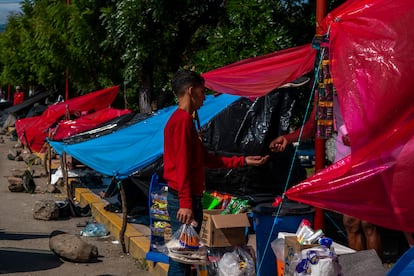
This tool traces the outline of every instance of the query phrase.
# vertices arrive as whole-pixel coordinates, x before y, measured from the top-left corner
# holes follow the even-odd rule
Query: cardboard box
[[[301,252],[302,250],[310,248],[319,246],[318,244],[314,244],[304,245],[299,243],[296,236],[286,236],[285,238],[284,255],[285,259],[284,266],[283,271],[284,269],[284,275],[294,275],[295,269],[295,267],[291,267],[291,263],[294,258],[294,255]]]
[[[240,245],[246,245],[246,227],[251,226],[246,213],[238,214],[230,214],[224,215],[220,214],[222,210],[204,210],[203,222],[200,234],[200,237],[204,244],[209,247],[224,247]]]

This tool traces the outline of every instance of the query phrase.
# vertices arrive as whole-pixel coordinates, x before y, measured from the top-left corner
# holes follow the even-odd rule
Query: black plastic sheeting
[[[74,144],[98,137],[109,134],[118,130],[139,122],[153,115],[152,114],[144,113],[136,113],[132,112],[127,114],[122,115],[102,124],[91,130],[80,133],[66,138],[61,140],[67,144]]]
[[[6,113],[14,113],[25,112],[25,111],[30,109],[35,103],[38,103],[42,101],[48,97],[50,97],[56,92],[49,91],[45,91],[37,94],[27,99],[21,103],[7,108],[3,111]]]
[[[274,197],[281,194],[286,189],[306,178],[306,172],[296,159],[293,165],[289,181],[286,185],[295,149],[290,144],[283,153],[271,153],[268,148],[269,142],[279,135],[288,133],[290,119],[295,102],[296,94],[292,88],[285,88],[276,90],[253,101],[246,98],[241,98],[218,114],[215,118],[201,129],[203,142],[209,150],[225,156],[240,155],[271,155],[268,163],[259,167],[246,167],[234,169],[206,169],[206,183],[207,191],[217,191],[239,197],[249,199],[252,205],[272,201]],[[158,173],[162,178],[162,157],[151,165],[141,170],[129,178],[143,192],[147,194],[150,180],[153,173]]]
[[[253,101],[244,97],[219,114],[202,130],[203,142],[210,150],[226,156],[237,155],[271,155],[268,163],[259,167],[250,167],[231,169],[206,169],[206,186],[208,191],[217,191],[239,197],[247,198],[253,203],[267,202],[273,200],[274,196],[280,195],[284,190],[306,178],[306,170],[300,166],[299,161],[295,158],[288,184],[287,181],[292,162],[294,151],[293,146],[289,145],[283,153],[271,153],[268,147],[270,141],[280,135],[288,133],[290,119],[295,102],[296,95],[291,88],[276,90]]]

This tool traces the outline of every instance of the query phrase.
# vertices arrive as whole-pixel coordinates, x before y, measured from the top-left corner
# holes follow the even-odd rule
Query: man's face
[[[190,93],[193,105],[195,109],[196,110],[197,110],[202,106],[205,99],[205,87],[203,86],[198,86],[196,87],[190,87]]]

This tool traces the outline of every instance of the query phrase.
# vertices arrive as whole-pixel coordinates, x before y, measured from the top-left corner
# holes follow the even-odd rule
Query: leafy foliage
[[[310,42],[315,30],[314,18],[315,0],[306,1],[302,0],[282,1],[276,0],[201,0],[197,1],[185,0],[170,1],[166,0],[72,0],[70,5],[61,0],[24,0],[21,4],[21,13],[10,17],[5,31],[0,34],[0,83],[22,84],[26,86],[34,84],[44,85],[46,88],[64,91],[66,73],[68,69],[70,86],[73,96],[116,84],[123,84],[129,107],[145,112],[151,111],[151,102],[157,98],[160,107],[173,101],[173,96],[170,92],[169,81],[177,68],[194,68],[200,73],[247,58]],[[335,4],[344,0],[328,1]]]
[[[303,1],[285,1],[271,0],[267,1],[249,0],[229,0],[226,8],[226,12],[219,25],[215,28],[209,29],[200,34],[196,39],[203,40],[207,42],[203,48],[196,53],[193,59],[194,64],[199,71],[206,71],[244,59],[261,55],[297,45],[302,44],[304,40],[313,36],[314,32],[309,32],[305,39],[303,37],[295,38],[295,34],[300,33],[298,28],[303,29],[315,28],[308,22],[302,22],[301,18],[306,18],[304,15],[306,4],[296,5],[291,4]]]
[[[140,109],[148,111],[151,98],[155,96],[154,85],[160,88],[159,93],[165,91],[172,73],[182,66],[182,54],[191,49],[191,38],[198,29],[204,26],[209,26],[217,22],[220,11],[224,4],[222,0],[208,0],[196,1],[182,0],[178,1],[158,0],[141,1],[137,0],[124,0],[116,2],[115,8],[104,10],[104,16],[108,34],[105,45],[112,45],[122,51],[121,59],[125,64],[123,75],[126,82],[134,84],[139,88]]]

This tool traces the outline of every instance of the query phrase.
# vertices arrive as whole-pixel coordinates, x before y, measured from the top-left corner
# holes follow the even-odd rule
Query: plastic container
[[[257,205],[253,210],[254,226],[256,233],[256,251],[257,259],[256,264],[257,276],[263,276],[276,275],[277,268],[276,263],[276,257],[271,247],[271,242],[277,238],[279,232],[286,232],[295,233],[303,218],[308,219],[313,224],[315,211],[313,207],[301,203],[289,201],[284,201],[277,220],[276,218],[278,207],[273,207],[271,203],[265,203]],[[271,234],[273,224],[275,224],[273,231]],[[265,247],[269,240],[267,248]]]

